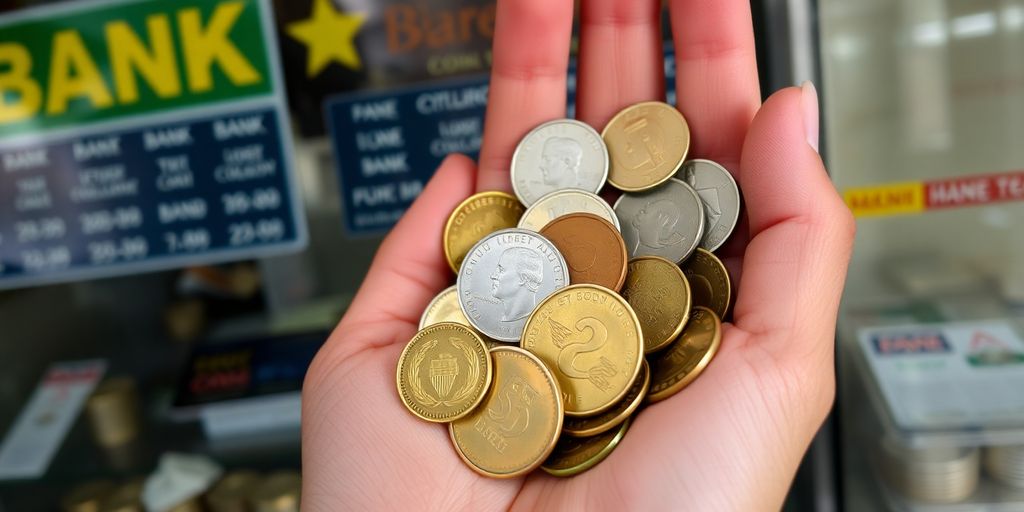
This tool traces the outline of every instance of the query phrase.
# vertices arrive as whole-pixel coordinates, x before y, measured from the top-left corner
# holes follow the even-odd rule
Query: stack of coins
[[[707,160],[686,160],[691,135],[686,121],[674,107],[657,101],[629,106],[612,118],[601,134],[582,122],[566,119],[547,122],[530,131],[518,145],[511,163],[513,195],[493,191],[478,193],[459,204],[449,217],[443,236],[444,254],[457,277],[455,285],[441,292],[423,312],[418,331],[401,354],[396,372],[400,399],[417,418],[448,425],[455,451],[473,470],[490,477],[505,478],[523,475],[539,467],[555,476],[572,476],[597,465],[614,450],[643,406],[675,394],[699,377],[717,352],[732,293],[728,271],[714,253],[729,238],[740,216],[740,195],[736,183],[722,166]],[[598,195],[607,183],[624,193],[612,206]]]
[[[1024,489],[1024,445],[1010,445],[1006,446],[990,446],[985,448],[984,459],[984,466],[989,475],[1002,484],[1019,489]]]
[[[889,437],[882,441],[883,453],[883,471],[887,473],[887,478],[906,496],[919,501],[935,503],[952,503],[962,501],[974,493],[978,486],[980,473],[980,450],[975,447],[930,447],[913,449],[901,446]]]

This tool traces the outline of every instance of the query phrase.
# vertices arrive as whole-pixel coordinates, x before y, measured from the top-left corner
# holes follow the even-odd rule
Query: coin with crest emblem
[[[469,414],[484,398],[492,379],[492,362],[485,344],[480,337],[469,328],[456,323],[443,322],[431,325],[419,331],[406,346],[398,361],[396,378],[399,395],[404,405],[416,416],[427,421],[442,423],[449,422]]]
[[[624,299],[613,291],[597,285],[582,284],[572,286],[555,292],[538,306],[527,322],[522,336],[521,347],[535,354],[550,367],[558,380],[565,404],[566,415],[580,417],[595,415],[611,408],[623,398],[640,371],[643,359],[643,341],[639,323],[632,309]]]

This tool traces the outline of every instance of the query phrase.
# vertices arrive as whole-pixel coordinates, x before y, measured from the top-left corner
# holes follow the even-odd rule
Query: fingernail
[[[806,138],[809,145],[817,152],[819,151],[819,106],[817,92],[813,83],[809,80],[804,82],[801,86],[802,94],[801,102]]]

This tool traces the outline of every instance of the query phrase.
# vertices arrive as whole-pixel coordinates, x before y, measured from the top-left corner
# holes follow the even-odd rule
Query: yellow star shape
[[[314,0],[311,18],[289,24],[287,28],[287,33],[307,46],[308,53],[307,64],[307,75],[313,78],[332,62],[336,62],[357,71],[363,67],[353,40],[365,20],[365,15],[360,13],[340,13],[335,9],[330,0]]]

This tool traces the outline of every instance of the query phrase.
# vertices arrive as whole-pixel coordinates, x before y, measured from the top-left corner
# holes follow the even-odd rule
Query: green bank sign
[[[259,0],[148,0],[135,2],[97,3],[36,10],[25,16],[13,15],[0,20],[0,137],[32,132],[37,133],[72,125],[268,94],[274,89],[264,39]]]

